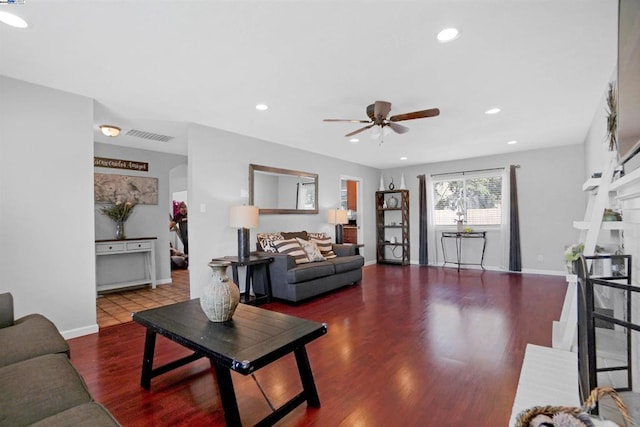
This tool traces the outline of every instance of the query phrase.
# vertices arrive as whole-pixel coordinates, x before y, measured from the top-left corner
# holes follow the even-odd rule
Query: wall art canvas
[[[95,203],[131,202],[137,204],[158,205],[158,178],[110,174],[106,174],[94,173],[94,185]]]

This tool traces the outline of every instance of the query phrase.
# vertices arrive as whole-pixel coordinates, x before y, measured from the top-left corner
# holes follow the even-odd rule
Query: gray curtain
[[[427,230],[428,226],[427,219],[427,207],[426,184],[426,179],[425,175],[418,175],[419,185],[419,265],[428,265],[428,249]]]
[[[521,271],[521,249],[519,223],[518,204],[516,175],[516,169],[520,166],[512,165],[510,167],[510,230],[509,263],[509,271]]]

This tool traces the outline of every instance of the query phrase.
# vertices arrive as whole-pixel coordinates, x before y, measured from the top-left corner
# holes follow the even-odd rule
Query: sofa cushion
[[[292,256],[297,264],[308,263],[310,262],[305,252],[296,239],[286,239],[284,240],[277,241],[273,243],[278,253],[286,254]]]
[[[30,314],[16,320],[12,326],[0,329],[0,341],[3,347],[0,353],[0,367],[31,358],[48,354],[61,353],[69,354],[69,345],[60,334],[54,324],[45,317],[39,314]]]
[[[53,354],[30,359],[0,368],[0,421],[0,425],[7,426],[21,426],[30,424],[92,400],[90,395],[82,378],[65,355]]]
[[[358,254],[353,256],[336,257],[326,261],[333,264],[335,269],[335,273],[340,273],[357,269],[361,268],[364,264],[364,258]]]
[[[307,255],[307,256],[311,262],[325,261],[325,259],[317,245],[312,241],[308,241],[297,237],[299,243]]]
[[[0,328],[4,328],[13,325],[14,321],[13,298],[10,292],[0,294]]]
[[[286,281],[290,284],[303,282],[327,276],[335,275],[335,270],[334,265],[326,261],[320,262],[310,263],[299,265],[287,271],[286,276]]]
[[[304,240],[309,240],[308,234],[307,231],[300,231],[298,232],[281,232],[281,236],[282,235],[284,239],[293,239],[300,238]]]
[[[94,402],[79,405],[44,419],[31,425],[30,427],[57,427],[84,426],[99,427],[118,426],[120,425],[106,409],[101,405]]]
[[[284,238],[281,233],[258,233],[257,235],[258,245],[257,250],[267,252],[276,253],[277,251],[274,244],[277,241],[283,240]]]
[[[331,259],[336,257],[336,255],[332,249],[332,243],[330,238],[321,238],[323,239],[312,238],[311,241],[315,243],[319,247],[320,251],[325,259]]]

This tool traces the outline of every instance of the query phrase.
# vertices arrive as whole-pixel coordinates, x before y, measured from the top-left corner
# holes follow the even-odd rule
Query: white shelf
[[[582,190],[585,191],[590,191],[595,189],[599,187],[600,186],[601,178],[589,178],[583,185]]]
[[[603,230],[623,230],[623,221],[602,221],[600,229]],[[574,228],[581,230],[588,230],[591,226],[590,222],[586,221],[574,221],[573,224]]]

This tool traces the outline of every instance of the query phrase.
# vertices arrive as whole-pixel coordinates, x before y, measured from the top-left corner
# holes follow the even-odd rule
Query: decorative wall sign
[[[112,168],[133,170],[140,171],[148,171],[148,163],[144,162],[139,162],[127,160],[115,159],[99,157],[94,157],[94,167]]]
[[[94,187],[95,203],[131,202],[137,204],[158,205],[158,178],[110,174],[106,174],[94,173]]]

